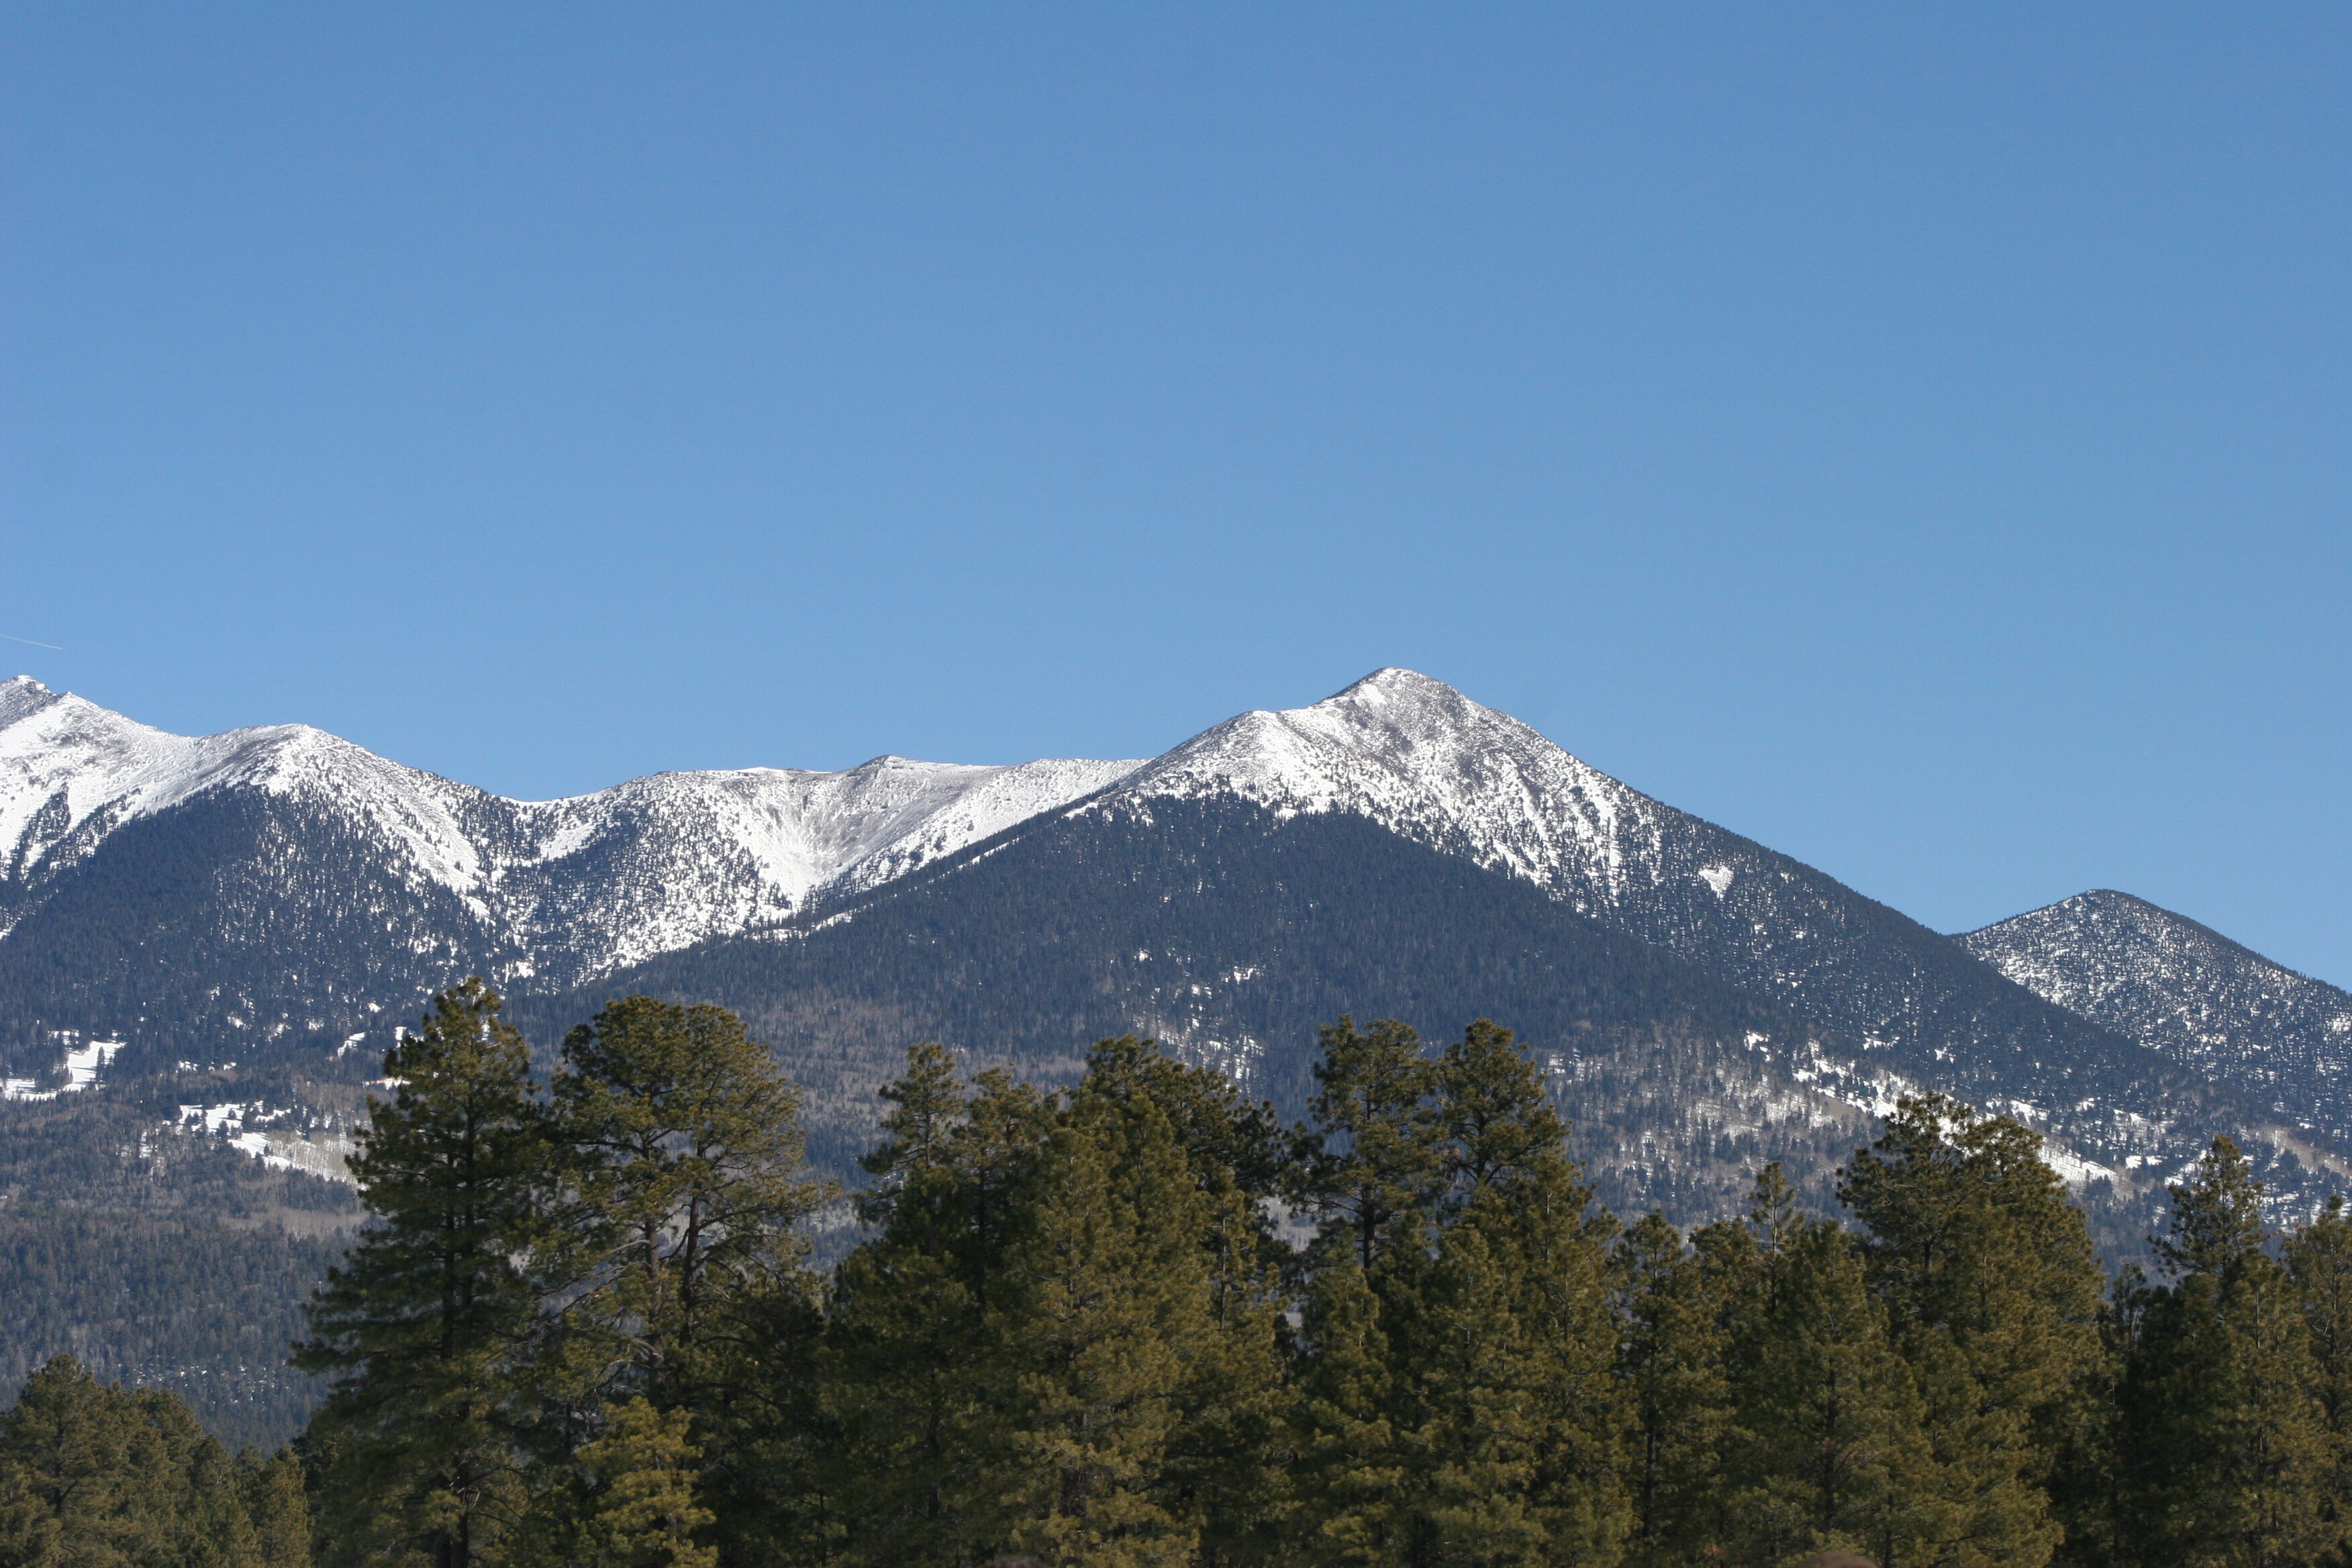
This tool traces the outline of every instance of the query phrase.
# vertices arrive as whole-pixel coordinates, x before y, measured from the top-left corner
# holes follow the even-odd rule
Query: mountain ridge
[[[373,826],[399,880],[432,884],[455,897],[482,928],[471,948],[486,956],[546,943],[560,927],[585,930],[604,950],[574,958],[567,979],[787,916],[831,887],[853,892],[1125,775],[1137,763],[1047,759],[1007,766],[919,763],[887,754],[839,773],[770,768],[662,772],[556,801],[519,801],[403,765],[309,725],[257,726],[203,737],[174,736],[21,676],[0,685],[0,937],[16,924],[45,886],[129,822],[166,813],[202,796],[241,788],[340,810]],[[531,978],[539,965],[511,957],[500,979]]]
[[[2117,889],[2094,889],[1955,937],[1959,945],[2034,994],[2187,1064],[2240,1083],[2305,1130],[2352,1143],[2352,994],[2290,969],[2188,917]]]
[[[2074,1145],[2081,1177],[2123,1180],[2214,1118],[2244,1129],[2268,1112],[2229,1110],[2131,1037],[2021,986],[1956,942],[1769,847],[1670,806],[1587,764],[1524,723],[1423,674],[1389,666],[1305,708],[1241,713],[1144,761],[1049,760],[997,768],[880,757],[836,773],[771,768],[656,773],[558,802],[519,802],[411,769],[303,725],[176,738],[23,679],[0,687],[0,1042],[28,1052],[59,1030],[123,1032],[126,1071],[277,1052],[378,1051],[427,991],[478,972],[520,997],[579,997],[662,970],[664,956],[813,938],[885,901],[950,912],[908,917],[986,947],[993,937],[961,916],[956,879],[1000,855],[1047,877],[1108,876],[1140,889],[1172,863],[1209,868],[1211,847],[1272,843],[1227,807],[1272,821],[1351,821],[1528,889],[1598,930],[1664,952],[1799,1024],[1759,1047],[1718,1029],[1708,1049],[1781,1051],[1790,1083],[1844,1084],[1848,1102],[1874,1107],[1902,1086],[1939,1089],[2019,1115]],[[1066,1007],[1062,1016],[1149,1030],[1178,1017],[1107,947],[1054,981],[1129,1003]],[[1394,956],[1423,992],[1475,1002],[1480,958],[1428,931]],[[1365,893],[1340,862],[1318,854],[1305,910]],[[1258,961],[1196,921],[1186,940],[1229,967]],[[870,978],[884,962],[852,937],[825,940],[834,962]],[[758,963],[726,970],[749,990],[700,999],[772,1007]],[[1294,912],[1297,939],[1337,973],[1349,962]],[[1491,891],[1462,894],[1479,921],[1517,921]],[[1096,900],[1096,931],[1136,925],[1142,913]],[[1102,826],[1095,858],[1021,845],[1076,842]],[[957,1014],[1017,1034],[1020,1016]],[[1008,975],[1030,959],[1002,950]]]

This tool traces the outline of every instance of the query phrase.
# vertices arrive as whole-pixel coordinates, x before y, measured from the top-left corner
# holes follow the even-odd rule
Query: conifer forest
[[[1602,1212],[1567,1152],[1566,1113],[1508,1031],[1482,1020],[1438,1047],[1394,1022],[1326,1026],[1307,1118],[1288,1128],[1225,1078],[1131,1037],[1101,1041],[1074,1086],[1048,1089],[916,1044],[890,1085],[857,1192],[841,1194],[803,1164],[796,1089],[731,1013],[635,996],[609,1005],[541,1064],[479,981],[445,992],[396,1047],[353,1165],[369,1221],[311,1302],[292,1361],[331,1392],[290,1448],[231,1455],[170,1393],[110,1385],[62,1355],[36,1373],[0,1423],[0,1564],[675,1568],[1029,1564],[1063,1568],[1782,1565],[1843,1549],[1887,1568],[2282,1568],[2352,1562],[2352,1216],[2337,1202],[2279,1233],[2246,1157],[2225,1137],[2176,1185],[2150,1268],[2106,1268],[2033,1131],[1935,1095],[1907,1100],[1840,1170],[1838,1218],[1807,1211],[1776,1164],[1758,1170],[1745,1216],[1692,1229]]]

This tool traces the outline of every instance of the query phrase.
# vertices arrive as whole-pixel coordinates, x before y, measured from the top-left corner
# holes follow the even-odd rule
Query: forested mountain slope
[[[1958,938],[1962,946],[2016,983],[2066,1009],[2241,1089],[2297,1124],[2341,1142],[2352,1142],[2352,994],[2285,968],[2191,920],[2125,893],[2095,889]]]
[[[2223,1126],[2284,1157],[2297,1136],[2271,1127],[2275,1086],[2257,1074],[2254,1097],[2042,998],[1943,937],[1802,864],[1643,795],[1578,760],[1526,725],[1413,671],[1384,669],[1307,709],[1239,715],[1150,762],[1043,762],[1000,769],[881,760],[838,774],[772,770],[655,775],[569,801],[521,803],[410,770],[299,725],[175,738],[21,679],[0,687],[1,1065],[27,1077],[55,1068],[62,1030],[123,1040],[117,1078],[236,1062],[358,1079],[432,989],[482,973],[546,1022],[627,984],[690,991],[755,1014],[823,1098],[845,1151],[871,1107],[844,1086],[875,1082],[910,1033],[946,1032],[981,1053],[1067,1061],[1097,1034],[1141,1027],[1244,1074],[1287,1107],[1303,1089],[1292,1045],[1328,1016],[1396,1012],[1436,1031],[1485,1013],[1506,1016],[1589,1079],[1585,1117],[1596,1129],[1627,1111],[1594,1075],[1647,1075],[1656,1118],[1619,1129],[1644,1192],[1714,1192],[1718,1115],[1691,1077],[1835,1086],[1840,1105],[1874,1109],[1905,1087],[1931,1087],[2015,1111],[2064,1141],[2075,1175],[2146,1185]],[[1632,1042],[1675,1041],[1670,1072]],[[886,960],[876,931],[905,922]]]
[[[815,1147],[839,1165],[867,1134],[875,1088],[896,1068],[904,1041],[925,1037],[1047,1079],[1066,1076],[1092,1039],[1135,1031],[1219,1064],[1293,1115],[1305,1102],[1316,1026],[1342,1013],[1399,1017],[1438,1037],[1481,1016],[1509,1025],[1538,1052],[1607,1201],[1628,1212],[1656,1205],[1683,1219],[1725,1213],[1761,1162],[1779,1158],[1823,1195],[1829,1171],[1903,1091],[1930,1086],[2023,1115],[2061,1140],[2056,1157],[2097,1204],[2144,1207],[2156,1175],[2193,1159],[2216,1126],[2244,1130],[2283,1187],[2319,1179],[2258,1131],[2263,1119],[2228,1092],[2020,993],[2015,1010],[2068,1045],[2068,1055],[1997,1048],[1943,1060],[1909,1045],[1864,1046],[1699,963],[1612,931],[1528,882],[1412,843],[1351,813],[1286,813],[1234,799],[1160,797],[1147,813],[1090,805],[1015,829],[839,909],[782,931],[708,943],[618,973],[592,990],[522,1007],[541,1037],[623,990],[716,999],[742,1012],[810,1086]]]
[[[806,1089],[820,1164],[845,1174],[872,1131],[875,1089],[920,1037],[1059,1080],[1099,1037],[1151,1034],[1297,1113],[1318,1024],[1394,1015],[1441,1038],[1482,1016],[1510,1025],[1534,1049],[1607,1203],[1697,1221],[1736,1208],[1756,1166],[1777,1158],[1822,1203],[1832,1171],[1903,1092],[1936,1088],[2038,1127],[2112,1250],[2137,1247],[2164,1186],[2220,1131],[2242,1139],[2285,1207],[2307,1207],[2344,1175],[2339,1121],[2271,1108],[2318,1102],[2333,1013],[2225,942],[2170,941],[2164,995],[2268,996],[2260,1017],[2303,1020],[2306,1066],[2154,1027],[2124,989],[2032,987],[1817,870],[1642,795],[1436,680],[1391,668],[1306,709],[1241,715],[1152,760],[970,767],[882,758],[854,770],[664,773],[568,801],[519,803],[408,769],[299,725],[173,737],[24,679],[0,684],[0,1072],[9,1096],[58,1090],[66,1050],[92,1039],[121,1042],[89,1093],[0,1106],[0,1173],[25,1334],[1,1347],[16,1376],[61,1332],[104,1364],[220,1393],[207,1420],[285,1422],[309,1396],[301,1384],[213,1382],[250,1349],[233,1336],[287,1314],[321,1266],[337,1190],[245,1158],[293,1153],[325,1170],[394,1035],[437,988],[478,973],[506,990],[542,1052],[607,998],[635,989],[740,1009]],[[215,1126],[215,1109],[268,1105],[306,1129],[292,1151]]]
[[[522,803],[402,766],[306,725],[269,726],[194,739],[169,734],[22,677],[0,684],[0,1048],[30,1047],[36,1068],[45,1030],[118,1035],[129,1043],[125,1070],[337,1046],[362,1035],[376,1056],[391,1043],[391,1022],[455,974],[478,972],[509,987],[567,986],[656,952],[785,919],[830,889],[853,892],[1119,778],[1136,763],[1043,761],[1009,767],[924,763],[887,756],[839,773],[768,768],[656,774],[575,799]]]

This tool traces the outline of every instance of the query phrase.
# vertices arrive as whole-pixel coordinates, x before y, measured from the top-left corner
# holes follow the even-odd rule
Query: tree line
[[[1059,1568],[1780,1564],[1844,1547],[1892,1568],[2340,1564],[2352,1542],[2352,1219],[2339,1203],[2282,1235],[2267,1231],[2248,1161],[2224,1138],[2176,1185],[2154,1272],[2107,1274],[2032,1130],[1931,1095],[1907,1100],[1841,1173],[1848,1223],[1803,1213],[1769,1165],[1744,1215],[1681,1233],[1655,1214],[1626,1226],[1595,1206],[1541,1076],[1505,1030],[1483,1020],[1438,1049],[1396,1022],[1326,1027],[1306,1119],[1290,1129],[1224,1079],[1131,1037],[1101,1042],[1075,1087],[1053,1091],[914,1046],[864,1163],[857,1244],[827,1273],[811,1267],[809,1232],[839,1205],[802,1167],[794,1089],[731,1014],[632,996],[571,1033],[543,1079],[486,986],[448,991],[386,1060],[397,1089],[376,1110],[353,1166],[373,1221],[314,1300],[295,1363],[332,1385],[293,1455],[230,1460],[156,1394],[104,1389],[62,1361],[43,1371],[0,1425],[0,1565],[127,1562],[713,1568],[719,1564],[973,1565],[1022,1558]],[[216,1521],[137,1555],[75,1554],[86,1518]],[[68,1410],[173,1456],[130,1464],[132,1438],[60,1438]],[[245,1555],[201,1556],[239,1528]]]

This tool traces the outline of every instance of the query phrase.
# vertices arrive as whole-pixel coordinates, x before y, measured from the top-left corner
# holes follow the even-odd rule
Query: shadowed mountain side
[[[116,1067],[122,1078],[169,1068],[176,1058],[250,1060],[275,1048],[315,1060],[355,1031],[373,1029],[376,1058],[391,1038],[390,1026],[455,973],[496,971],[513,956],[459,897],[430,881],[407,876],[341,816],[299,800],[223,791],[120,826],[99,852],[64,864],[37,888],[40,898],[0,945],[0,1038],[31,1045],[53,1028],[114,1034],[129,1042]],[[24,1068],[47,1065],[26,1049]]]
[[[1786,1012],[1738,993],[1685,961],[1601,928],[1526,883],[1414,845],[1356,816],[1284,816],[1231,799],[1153,803],[1150,815],[1083,814],[1024,826],[802,929],[708,944],[625,971],[587,994],[519,1005],[542,1041],[610,996],[634,990],[721,1003],[740,1012],[809,1089],[812,1152],[823,1166],[845,1171],[871,1138],[877,1087],[896,1070],[908,1040],[936,1037],[971,1060],[1052,1079],[1072,1076],[1093,1040],[1132,1030],[1225,1068],[1295,1116],[1310,1092],[1316,1025],[1342,1014],[1404,1018],[1435,1039],[1484,1015],[1511,1026],[1543,1059],[1608,1202],[1626,1210],[1658,1205],[1685,1218],[1725,1213],[1763,1160],[1784,1158],[1813,1189],[1865,1133],[1862,1112],[1796,1080],[1790,1062],[1805,1032]]]

